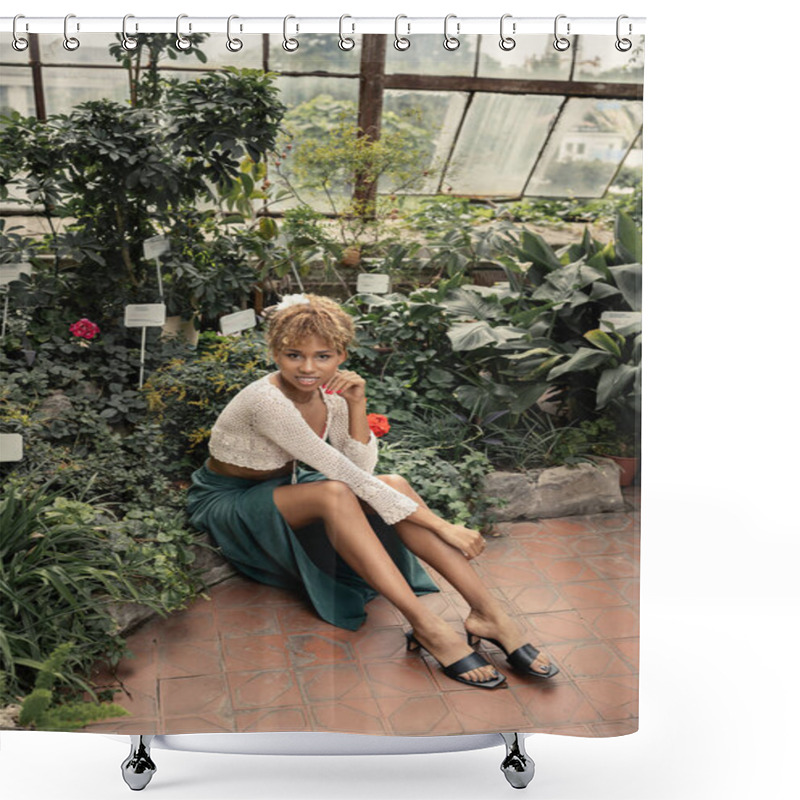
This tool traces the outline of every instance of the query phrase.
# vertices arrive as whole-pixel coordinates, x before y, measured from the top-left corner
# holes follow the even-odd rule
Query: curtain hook
[[[343,31],[343,24],[345,19],[353,19],[350,15],[345,14],[340,17],[339,22],[339,40],[338,45],[341,50],[345,51],[349,51],[355,48],[355,40],[349,37],[345,37]],[[351,23],[351,33],[355,33],[355,27],[354,23]]]
[[[504,24],[506,19],[512,18],[512,14],[503,14],[500,20],[500,39],[499,46],[502,50],[507,51],[513,50],[516,45],[516,41],[512,37],[504,35]],[[515,22],[512,22],[512,33],[516,33],[516,26]]]
[[[554,40],[553,45],[556,50],[560,52],[563,52],[570,48],[570,43],[568,39],[559,36],[558,29],[559,19],[566,19],[566,15],[560,14],[555,17],[554,28]],[[566,28],[566,33],[570,34],[570,23],[567,21]]]
[[[401,37],[399,34],[399,19],[407,19],[407,15],[398,15],[395,19],[394,46],[397,51],[406,51],[411,45],[410,39],[406,37]],[[407,28],[407,33],[410,33],[410,24],[406,22]]]
[[[134,15],[130,14],[126,14],[123,18],[122,25],[122,46],[125,50],[130,51],[135,50],[138,45],[137,39],[128,35],[127,26],[128,19],[135,19]],[[138,22],[135,27],[138,31]]]
[[[451,51],[457,50],[460,46],[460,40],[455,36],[450,36],[448,32],[448,24],[450,19],[455,19],[458,17],[454,14],[449,14],[445,16],[444,25],[444,38],[443,45],[446,50]],[[460,33],[460,23],[456,22],[456,34]]]
[[[297,50],[299,46],[298,40],[294,38],[289,38],[287,34],[288,28],[288,21],[291,19],[295,19],[297,18],[291,15],[284,16],[283,29],[283,39],[282,46],[285,51],[289,52],[293,52]]]
[[[181,20],[187,18],[188,14],[179,14],[176,19],[176,38],[175,45],[178,50],[183,51],[187,50],[191,47],[191,43],[189,39],[183,36],[180,30],[180,26]]]
[[[232,15],[228,17],[227,24],[227,37],[226,48],[231,52],[239,52],[243,47],[243,43],[241,39],[231,37],[231,24],[233,19],[239,19],[238,15]],[[241,24],[240,26],[240,32],[241,30]]]
[[[631,40],[627,38],[621,38],[620,34],[621,24],[621,20],[630,18],[626,15],[621,15],[617,17],[616,24],[616,39],[615,46],[618,51],[622,52],[626,52],[630,50],[632,46]],[[632,26],[630,22],[628,22],[628,35],[631,35],[632,31]]]
[[[77,16],[74,14],[67,14],[64,19],[64,36],[63,45],[64,49],[72,52],[78,49],[80,45],[80,41],[75,37],[69,35],[68,28],[69,20]],[[76,23],[76,31],[79,31],[79,23]]]
[[[19,35],[17,31],[17,24],[19,19],[25,19],[24,15],[19,14],[14,16],[12,26],[12,46],[16,51],[21,52],[25,51],[29,45],[29,40]],[[27,32],[27,22],[25,25]]]

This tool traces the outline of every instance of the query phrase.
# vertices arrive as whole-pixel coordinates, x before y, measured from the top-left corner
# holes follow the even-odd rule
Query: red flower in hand
[[[101,330],[90,320],[83,318],[69,326],[69,331],[73,336],[77,336],[83,339],[93,339]]]
[[[390,431],[390,425],[386,416],[373,413],[367,414],[367,421],[370,429],[376,437],[380,438]]]

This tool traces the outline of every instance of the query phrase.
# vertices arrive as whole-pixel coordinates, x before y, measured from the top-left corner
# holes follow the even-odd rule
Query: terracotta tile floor
[[[506,668],[501,652],[484,644],[485,652],[507,675],[508,689],[493,691],[474,689],[444,677],[431,657],[405,652],[404,619],[381,596],[368,604],[368,620],[357,633],[338,629],[324,622],[296,595],[236,577],[210,589],[208,598],[167,619],[148,622],[127,640],[133,656],[119,665],[115,676],[97,673],[96,685],[121,689],[115,700],[131,712],[129,717],[93,725],[85,730],[124,733],[164,733],[289,730],[330,731],[406,735],[473,733],[513,729],[590,736],[612,736],[637,729],[638,660],[639,493],[637,488],[625,489],[626,512],[500,525],[476,566],[491,589],[530,630],[532,643],[542,646],[562,672],[549,682],[522,678]],[[462,620],[467,605],[443,579],[431,571],[443,592],[422,599],[456,626]]]

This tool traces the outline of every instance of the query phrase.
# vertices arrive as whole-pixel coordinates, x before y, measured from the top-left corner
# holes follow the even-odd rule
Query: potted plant
[[[588,449],[592,454],[615,461],[620,471],[620,485],[624,487],[631,485],[638,472],[640,461],[639,439],[633,425],[628,425],[608,413],[591,420],[583,420],[577,428],[586,436]]]

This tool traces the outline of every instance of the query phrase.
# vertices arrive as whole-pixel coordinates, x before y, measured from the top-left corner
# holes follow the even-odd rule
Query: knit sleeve
[[[267,391],[258,398],[258,426],[263,434],[295,458],[324,474],[330,479],[345,482],[358,497],[370,504],[387,524],[393,524],[407,517],[417,509],[418,505],[415,501],[390,487],[356,464],[344,453],[331,446],[314,433],[293,404],[279,393]],[[353,440],[349,441],[364,448],[369,447]],[[368,462],[364,459],[359,459],[363,465]],[[350,451],[358,449],[348,445]]]

